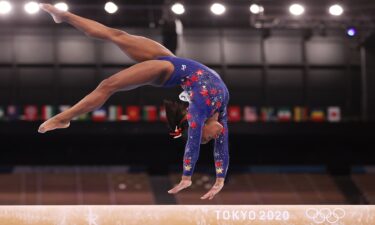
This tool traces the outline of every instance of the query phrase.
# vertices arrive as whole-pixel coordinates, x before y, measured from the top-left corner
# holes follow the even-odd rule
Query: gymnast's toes
[[[50,4],[46,4],[40,3],[39,6],[41,9],[49,13],[53,18],[56,23],[60,23],[63,22],[63,16],[65,12],[55,7]]]
[[[52,118],[41,124],[38,130],[39,133],[45,133],[52,130],[57,129],[61,129],[66,128],[70,126],[70,122],[64,122],[56,118]]]

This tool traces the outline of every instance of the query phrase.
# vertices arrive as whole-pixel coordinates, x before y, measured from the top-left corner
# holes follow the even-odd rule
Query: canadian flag
[[[340,107],[332,106],[333,107],[328,107],[328,121],[331,122],[340,122],[341,120],[341,112]]]

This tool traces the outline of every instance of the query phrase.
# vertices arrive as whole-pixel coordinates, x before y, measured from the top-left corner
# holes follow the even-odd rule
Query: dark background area
[[[374,142],[375,98],[374,85],[375,39],[372,33],[374,5],[373,1],[343,1],[347,9],[342,19],[333,19],[327,16],[326,7],[331,1],[305,1],[309,14],[298,20],[288,16],[286,8],[290,1],[261,1],[267,11],[263,18],[255,18],[249,14],[249,1],[225,1],[228,7],[226,15],[217,18],[208,11],[211,1],[185,1],[187,12],[179,18],[184,26],[184,33],[178,37],[178,56],[195,59],[217,71],[222,77],[230,91],[232,105],[241,105],[281,107],[305,106],[309,108],[339,106],[342,111],[342,123],[248,123],[242,122],[229,124],[231,165],[238,166],[273,164],[293,165],[310,164],[323,164],[328,166],[333,173],[347,173],[352,165],[375,164]],[[55,25],[47,14],[42,13],[32,16],[22,13],[21,1],[13,14],[0,17],[0,105],[54,105],[73,104],[90,92],[101,80],[134,63],[112,44],[88,38],[68,25]],[[106,122],[102,123],[82,122],[73,122],[69,129],[56,131],[43,135],[36,133],[40,122],[0,122],[0,138],[1,144],[0,162],[4,165],[30,164],[37,165],[64,164],[118,164],[147,165],[150,173],[166,173],[171,166],[179,164],[183,156],[184,142],[170,139],[166,124],[159,122],[154,123]],[[125,1],[115,15],[108,15],[103,9],[103,1],[68,1],[72,12],[124,30],[130,33],[145,36],[160,42],[163,40],[161,20],[168,10],[169,4],[162,1]],[[177,100],[181,88],[163,89],[143,87],[138,89],[116,94],[109,99],[107,105],[161,105],[164,98]],[[213,164],[212,143],[202,147],[198,168]],[[279,18],[279,25],[254,28],[254,21],[271,20]],[[357,37],[349,38],[344,31],[349,25],[356,26],[360,32]]]

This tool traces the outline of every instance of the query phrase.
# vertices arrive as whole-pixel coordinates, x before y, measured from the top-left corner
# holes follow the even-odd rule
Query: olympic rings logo
[[[332,210],[328,208],[314,209],[316,208],[308,208],[305,213],[306,216],[310,219],[317,224],[321,224],[325,222],[327,222],[331,224],[337,223],[340,219],[344,218],[346,214],[345,210],[341,208],[336,208]]]

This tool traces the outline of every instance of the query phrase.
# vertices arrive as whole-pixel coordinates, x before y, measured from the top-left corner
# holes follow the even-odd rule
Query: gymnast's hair
[[[164,105],[165,107],[168,124],[170,130],[170,134],[173,138],[177,138],[181,137],[185,140],[187,140],[188,121],[186,120],[187,110],[188,104],[181,102],[172,101],[168,100],[164,100]]]

